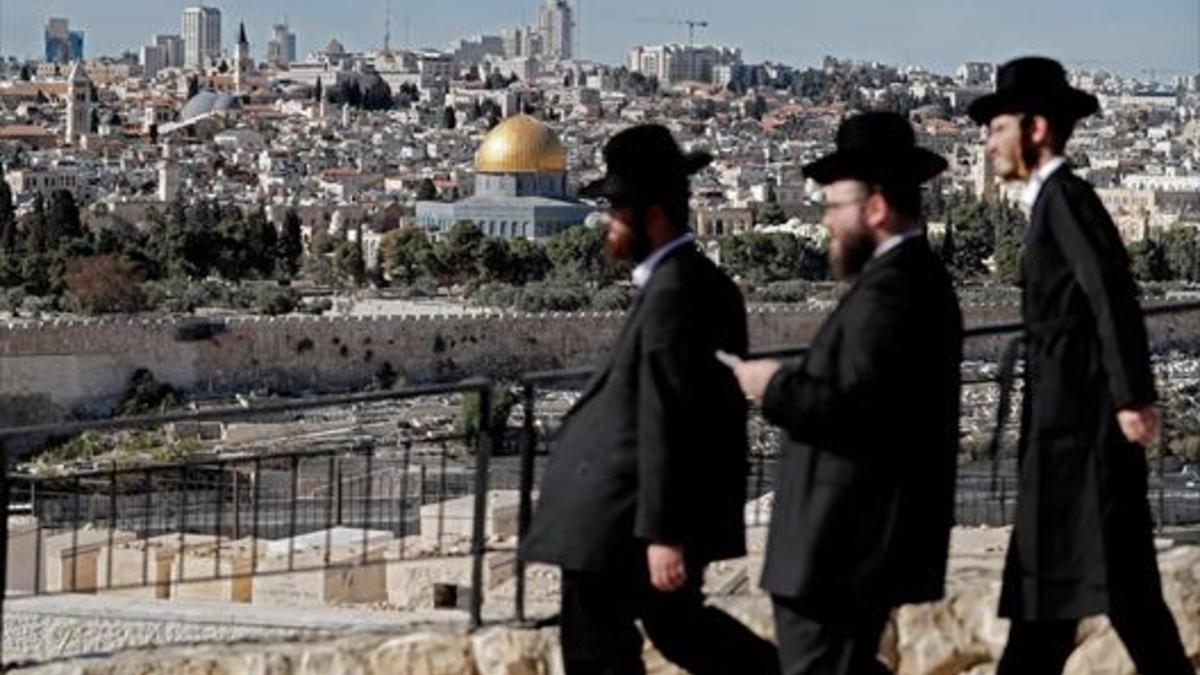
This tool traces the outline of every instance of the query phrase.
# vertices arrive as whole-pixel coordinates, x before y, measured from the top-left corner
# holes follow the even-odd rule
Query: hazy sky
[[[813,65],[825,54],[903,64],[920,64],[947,72],[964,60],[1001,60],[1027,53],[1046,54],[1084,66],[1141,75],[1153,68],[1161,75],[1196,71],[1200,58],[1200,0],[649,0],[580,0],[582,56],[612,63],[622,61],[629,48],[638,43],[687,42],[687,28],[670,24],[669,20],[691,18],[710,21],[709,29],[698,29],[696,42],[741,46],[749,62],[771,59],[797,65]],[[49,16],[69,17],[74,28],[85,30],[88,57],[136,49],[157,32],[180,32],[180,10],[189,3],[166,0],[0,0],[0,48],[5,54],[39,55],[44,21]],[[272,21],[287,15],[298,37],[301,56],[337,37],[352,50],[382,45],[387,0],[215,0],[208,3],[223,10],[225,46],[230,47],[239,20],[245,19],[254,54],[262,57]],[[393,46],[422,46],[442,47],[456,37],[488,32],[535,20],[540,0],[393,0]]]

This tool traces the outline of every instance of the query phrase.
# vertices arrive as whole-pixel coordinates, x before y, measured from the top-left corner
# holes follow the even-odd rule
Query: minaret
[[[178,192],[179,184],[179,171],[174,159],[171,143],[167,141],[162,144],[162,154],[158,166],[158,188],[157,192],[158,200],[163,203],[169,203],[174,200]]]
[[[75,61],[72,66],[68,80],[68,97],[67,108],[66,143],[72,145],[77,144],[81,137],[87,134],[90,129],[92,114],[91,89],[91,82],[81,62]]]
[[[244,93],[243,88],[243,76],[250,67],[250,46],[245,31],[244,22],[239,24],[239,31],[238,40],[235,52],[235,68],[234,72],[235,86],[235,93],[240,94]]]

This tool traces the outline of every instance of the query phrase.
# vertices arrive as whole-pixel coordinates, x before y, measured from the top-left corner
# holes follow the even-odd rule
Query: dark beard
[[[843,281],[848,281],[856,278],[873,256],[876,244],[866,232],[860,234],[849,236],[843,241],[840,247],[840,255],[832,255],[834,249],[831,248],[831,263],[836,279]]]

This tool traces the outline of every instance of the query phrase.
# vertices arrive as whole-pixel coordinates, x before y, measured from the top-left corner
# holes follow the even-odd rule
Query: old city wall
[[[509,377],[533,370],[579,367],[593,364],[610,344],[623,318],[619,312],[530,315],[502,314],[416,317],[266,317],[79,320],[0,325],[0,426],[60,420],[74,413],[105,414],[119,398],[136,368],[147,368],[159,379],[190,392],[220,394],[266,388],[287,393],[343,391],[365,387],[387,362],[408,384],[478,375]],[[749,313],[750,344],[755,351],[809,343],[826,314],[822,311],[794,308],[758,308]],[[1154,352],[1182,349],[1194,353],[1200,346],[1200,312],[1152,317],[1148,322]],[[1017,307],[1010,305],[964,307],[965,323],[970,326],[1017,321]],[[1008,337],[970,340],[964,347],[967,359],[996,358]]]
[[[135,369],[146,368],[160,380],[190,392],[215,394],[266,388],[289,393],[338,391],[366,386],[387,362],[404,381],[412,383],[479,375],[509,377],[526,371],[587,366],[603,353],[621,325],[620,312],[531,315],[496,314],[463,316],[333,318],[329,317],[270,317],[79,320],[0,325],[0,426],[58,420],[77,413],[104,414],[119,399]],[[822,318],[821,312],[777,309],[750,312],[751,342],[757,349],[808,342]]]
[[[505,378],[528,371],[589,366],[606,350],[620,326],[621,313],[562,313],[533,315],[507,314],[431,316],[319,317],[271,317],[60,320],[37,323],[0,325],[0,426],[60,420],[75,414],[101,415],[109,412],[126,388],[134,370],[146,368],[160,380],[194,394],[218,394],[261,389],[294,394],[340,391],[365,387],[387,362],[405,382],[416,383],[481,375]],[[806,344],[813,338],[827,312],[803,308],[755,308],[748,315],[752,349],[761,350]],[[1200,343],[1200,312],[1154,317],[1148,323],[1155,352],[1183,348],[1194,351]],[[1010,304],[964,307],[964,322],[969,326],[1017,321],[1018,309]],[[968,359],[996,358],[1007,337],[969,340],[964,351]]]

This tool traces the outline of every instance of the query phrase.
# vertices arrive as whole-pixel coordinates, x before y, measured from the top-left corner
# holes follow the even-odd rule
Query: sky
[[[746,62],[770,60],[798,66],[817,65],[825,55],[928,67],[947,74],[965,60],[1003,61],[1015,56],[1036,53],[1058,58],[1069,66],[1163,79],[1200,70],[1200,0],[649,0],[579,0],[581,56],[609,63],[623,63],[632,45],[687,41],[687,28],[672,22],[687,19],[709,21],[708,29],[697,28],[696,42],[742,47]],[[73,29],[85,30],[87,57],[136,50],[159,32],[179,33],[181,9],[191,3],[168,0],[0,0],[0,54],[32,57],[40,54],[44,21],[51,16],[69,17]],[[245,20],[254,55],[263,57],[271,25],[286,15],[297,37],[301,57],[336,37],[354,51],[382,46],[388,0],[212,0],[206,4],[222,9],[226,47],[231,49],[238,21]],[[445,47],[451,40],[535,21],[540,0],[392,0],[392,46]]]

